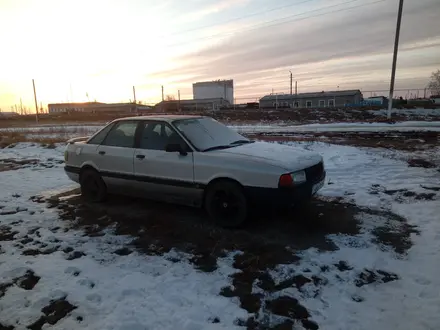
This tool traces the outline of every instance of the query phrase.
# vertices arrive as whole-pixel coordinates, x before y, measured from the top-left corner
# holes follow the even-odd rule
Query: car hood
[[[224,154],[246,156],[258,161],[281,167],[286,170],[293,171],[301,170],[314,165],[322,161],[322,157],[319,154],[294,147],[276,143],[260,142],[255,142],[253,143],[245,144],[235,147],[218,151],[219,152]]]

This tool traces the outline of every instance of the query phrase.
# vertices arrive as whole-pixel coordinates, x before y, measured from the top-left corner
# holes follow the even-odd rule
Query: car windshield
[[[201,118],[196,118],[177,120],[173,122],[174,126],[200,151],[207,151],[215,149],[223,149],[233,147],[241,144],[253,142],[228,127],[213,119],[208,117],[203,117]]]

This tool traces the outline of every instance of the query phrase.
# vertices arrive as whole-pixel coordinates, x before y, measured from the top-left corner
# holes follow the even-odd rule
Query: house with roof
[[[307,93],[289,94],[272,94],[264,96],[260,100],[260,108],[314,108],[337,107],[341,107],[349,105],[360,104],[363,100],[363,96],[360,90],[340,90],[336,91],[327,91]]]

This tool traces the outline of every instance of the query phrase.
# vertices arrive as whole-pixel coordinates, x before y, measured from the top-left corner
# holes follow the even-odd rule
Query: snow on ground
[[[20,143],[16,145],[12,148],[8,148],[0,149],[0,160],[5,159],[11,158],[27,160],[25,159],[33,159],[37,158],[41,161],[49,159],[54,159],[64,161],[64,152],[65,146],[60,144],[55,147],[54,149],[41,147],[40,144],[28,142],[29,143]]]
[[[131,239],[110,234],[100,237],[83,239],[81,232],[52,233],[53,227],[63,227],[63,223],[59,221],[57,212],[29,200],[31,196],[49,191],[53,193],[69,190],[72,186],[59,166],[48,170],[39,166],[0,173],[1,190],[0,195],[0,225],[13,225],[14,231],[18,231],[17,237],[26,238],[32,228],[38,228],[38,239],[46,244],[44,248],[49,249],[58,245],[60,249],[74,246],[76,251],[87,251],[87,257],[67,261],[61,250],[49,255],[23,256],[21,249],[16,247],[14,242],[2,242],[2,251],[0,267],[0,283],[8,282],[31,269],[41,278],[34,290],[26,291],[16,287],[9,289],[4,298],[0,300],[0,323],[12,324],[22,328],[38,320],[41,310],[50,300],[65,297],[72,304],[79,307],[73,311],[72,317],[56,324],[52,329],[71,329],[76,328],[99,329],[231,329],[236,318],[246,316],[245,312],[237,308],[233,301],[218,295],[221,287],[227,284],[227,277],[231,272],[230,257],[226,257],[216,272],[209,275],[195,270],[189,263],[174,263],[163,257],[148,257],[134,253],[129,256],[115,258],[112,252]],[[62,158],[61,147],[53,150],[38,148],[29,144],[19,144],[16,148],[1,150],[0,159],[13,156],[24,159],[35,156],[41,151],[41,158]],[[223,324],[213,324],[209,320],[220,315]],[[74,318],[80,315],[85,319],[80,325]]]
[[[402,114],[408,116],[414,115],[419,116],[439,116],[440,118],[440,110],[439,108],[435,109],[415,108],[417,109],[392,109],[391,112],[393,114]],[[387,115],[387,109],[382,109],[380,110],[366,110],[370,113],[377,115],[386,117]]]
[[[241,133],[254,133],[269,132],[273,133],[280,132],[286,133],[287,132],[390,132],[427,131],[440,131],[440,122],[406,121],[408,122],[400,122],[392,124],[384,123],[339,123],[317,124],[311,124],[291,126],[275,125],[240,125],[230,126],[231,128],[236,130]]]
[[[211,273],[200,272],[185,260],[191,257],[176,250],[162,256],[146,256],[139,251],[123,257],[111,253],[131,240],[129,236],[115,236],[110,230],[102,237],[89,237],[77,230],[63,231],[67,224],[60,220],[58,211],[28,200],[32,196],[47,191],[66,191],[74,186],[67,179],[59,162],[50,169],[37,165],[12,171],[0,172],[0,226],[10,226],[19,239],[31,238],[42,244],[41,249],[57,248],[56,252],[49,254],[27,255],[15,240],[1,242],[0,267],[0,283],[8,283],[31,269],[41,278],[32,291],[15,286],[8,288],[0,301],[0,324],[15,325],[18,330],[38,320],[41,315],[40,310],[52,299],[63,297],[77,308],[49,329],[199,329],[229,329],[238,328],[234,322],[237,318],[246,318],[249,314],[240,307],[235,298],[226,298],[218,294],[221,288],[230,283],[228,276],[234,273],[232,255],[240,251],[232,252],[218,262],[219,268]],[[300,142],[288,144],[304,149],[318,152],[324,156],[329,183],[319,193],[322,198],[340,197],[357,205],[379,211],[378,215],[360,214],[361,232],[354,236],[335,234],[327,236],[340,249],[328,252],[310,248],[300,252],[300,265],[280,265],[271,272],[276,282],[282,281],[289,274],[304,268],[328,282],[317,291],[308,283],[300,290],[291,286],[276,294],[294,297],[310,311],[313,320],[323,329],[403,329],[420,330],[437,329],[440,322],[440,280],[438,274],[440,247],[440,192],[425,189],[440,186],[440,174],[437,169],[429,169],[409,167],[405,160],[406,155],[395,151],[365,149],[321,143]],[[411,235],[415,245],[405,254],[398,254],[393,249],[374,242],[370,229],[391,224],[383,211],[391,212],[401,216],[420,230],[420,235]],[[39,158],[42,163],[51,159],[62,161],[63,146],[52,149],[45,149],[32,144],[19,144],[13,148],[0,150],[0,159],[13,158],[18,159]],[[353,285],[359,281],[359,272],[364,270],[367,283],[370,277],[379,276],[382,269],[399,277],[383,280],[378,283]],[[68,261],[62,250],[71,246],[81,257]],[[345,260],[348,264],[346,271],[338,272],[332,265],[339,260]],[[184,261],[175,263],[167,259],[178,254]],[[326,272],[322,274],[322,265],[331,265]],[[374,276],[364,269],[379,270]],[[221,323],[211,323],[214,317],[220,318]],[[429,192],[431,198],[418,198]]]
[[[337,235],[330,237],[339,247],[338,251],[327,253],[311,249],[302,254],[301,265],[305,267],[312,265],[327,264],[345,259],[354,270],[347,271],[342,281],[336,277],[323,291],[319,299],[304,296],[304,304],[313,311],[314,320],[321,324],[325,324],[325,329],[436,329],[440,323],[440,290],[431,290],[440,286],[440,278],[438,274],[440,246],[440,201],[418,201],[409,197],[402,200],[396,200],[391,196],[379,192],[397,190],[421,194],[428,192],[421,186],[430,187],[440,185],[440,173],[435,169],[409,168],[405,162],[384,157],[386,153],[351,147],[331,146],[324,144],[294,143],[308,149],[324,154],[329,178],[333,184],[327,186],[319,193],[324,196],[339,196],[344,195],[358,205],[390,211],[407,219],[411,225],[417,225],[422,235],[414,237],[415,245],[404,258],[398,258],[389,251],[381,251],[369,243],[368,234],[364,233],[357,243],[363,246],[353,251],[353,239]],[[356,269],[385,269],[400,275],[400,280],[386,285],[367,287],[353,287],[347,278],[355,279]],[[364,226],[373,225],[376,220],[370,217],[362,219]],[[362,306],[353,304],[353,296],[363,300]],[[279,268],[280,274],[288,273],[288,266]],[[371,193],[375,188],[378,193]]]

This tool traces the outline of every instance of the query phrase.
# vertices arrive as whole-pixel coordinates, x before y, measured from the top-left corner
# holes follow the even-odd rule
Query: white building
[[[205,82],[197,82],[193,84],[193,98],[198,100],[209,99],[215,99],[222,98],[226,100],[231,104],[234,104],[234,94],[233,79],[229,80],[221,80]]]

